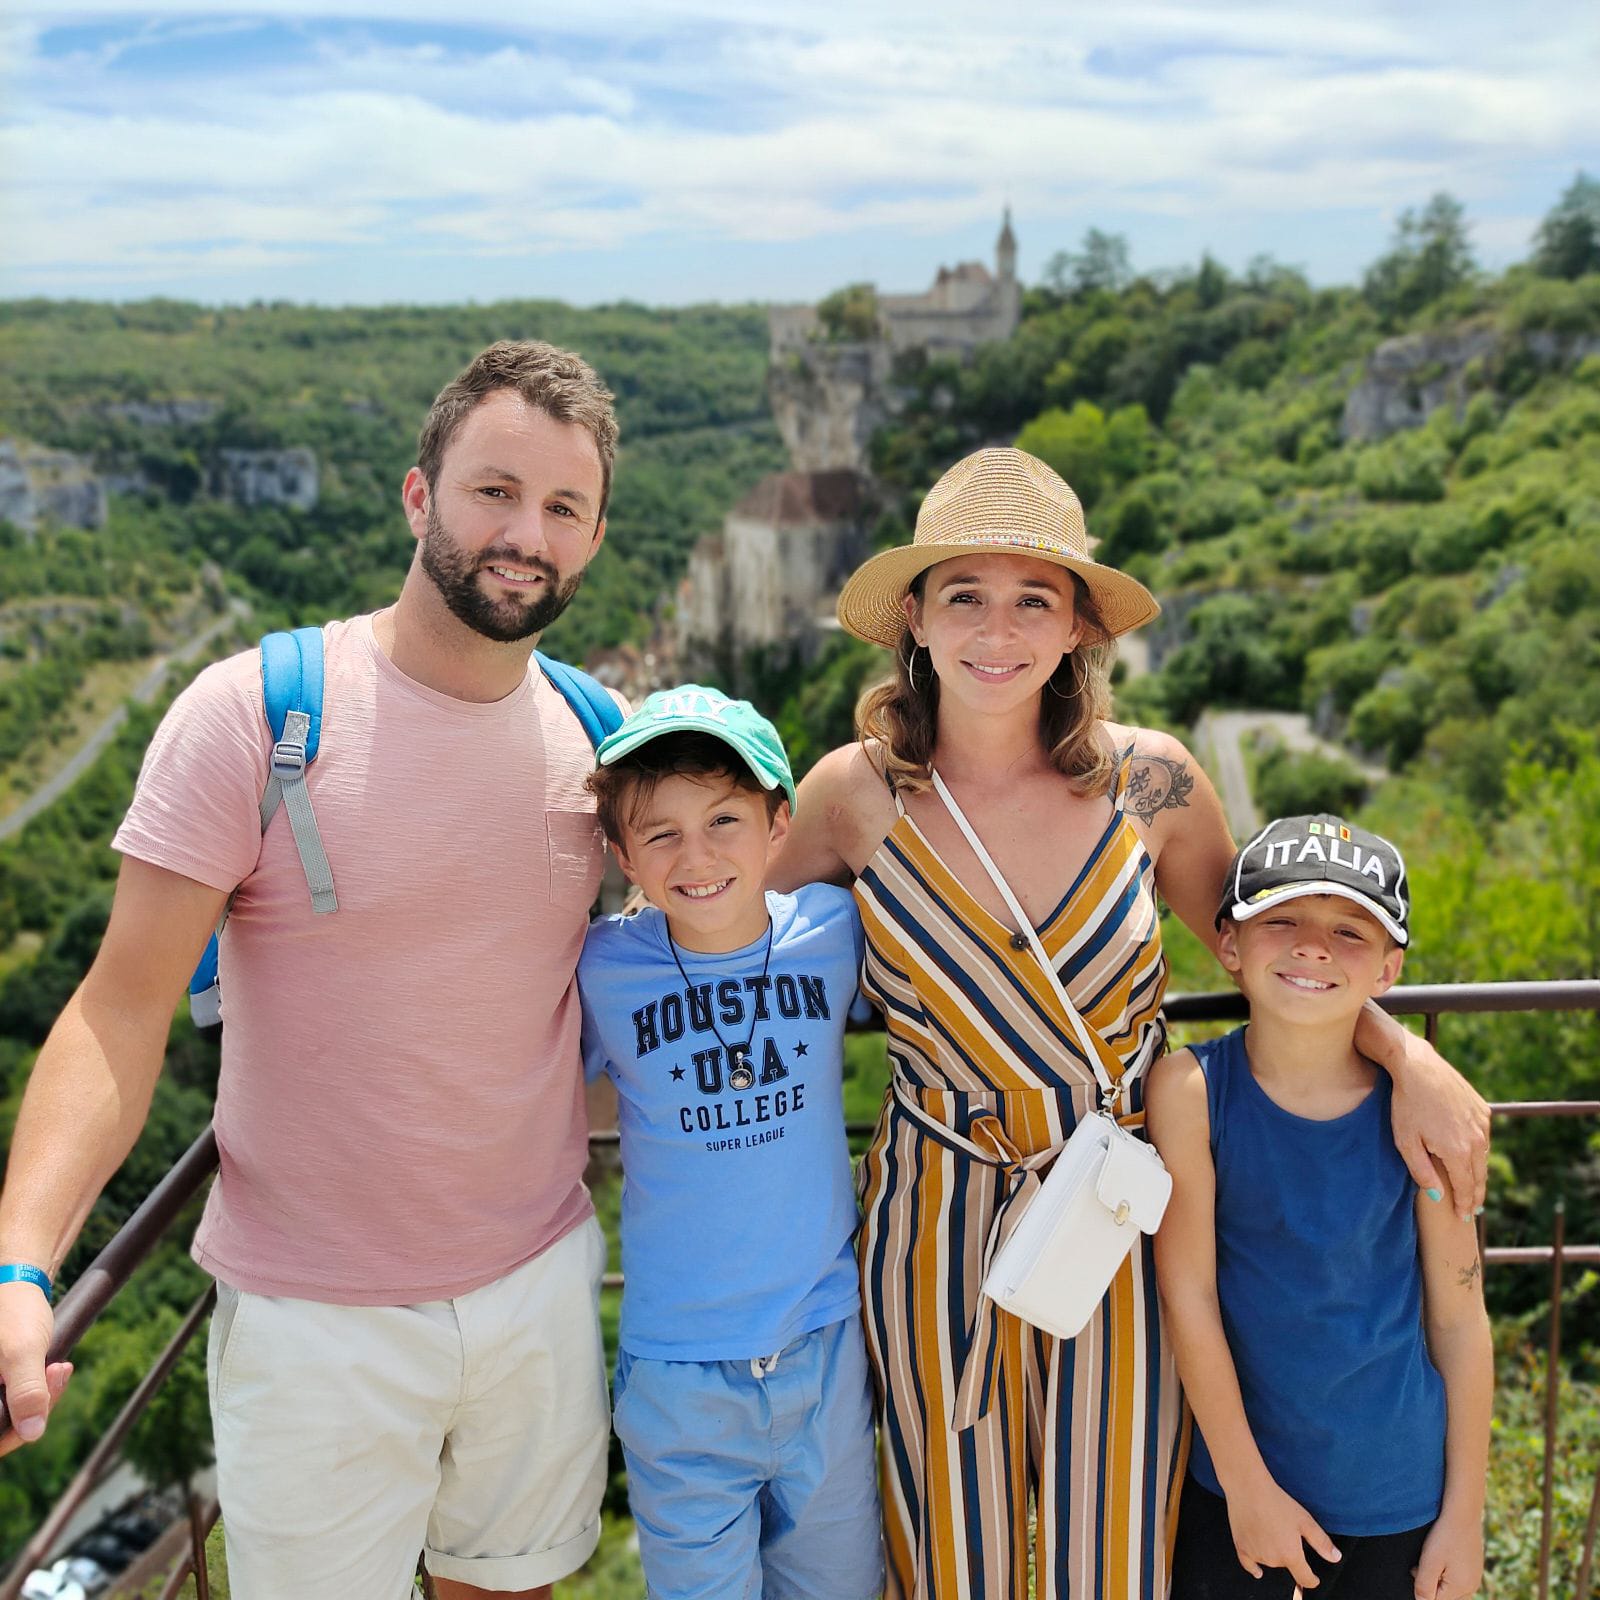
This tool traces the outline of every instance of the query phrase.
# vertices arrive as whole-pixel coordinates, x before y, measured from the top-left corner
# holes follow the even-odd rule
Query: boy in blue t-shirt
[[[1476,1591],[1480,1578],[1493,1365],[1475,1232],[1437,1190],[1418,1196],[1390,1132],[1390,1078],[1355,1051],[1353,1033],[1362,1007],[1397,981],[1408,939],[1405,866],[1392,844],[1333,816],[1284,818],[1267,825],[1234,859],[1218,918],[1220,958],[1251,1003],[1248,1027],[1162,1059],[1147,1085],[1148,1131],[1175,1178],[1171,1203],[1155,1243],[1166,1325],[1198,1429],[1180,1511],[1170,1600],[1287,1600],[1295,1586],[1351,1600],[1457,1600]]]
[[[777,730],[749,704],[694,685],[654,694],[600,748],[593,786],[601,824],[626,874],[651,904],[636,915],[604,918],[592,926],[578,967],[586,1072],[615,1080],[624,1179],[621,1230],[624,1282],[613,1422],[624,1452],[642,1563],[651,1600],[868,1600],[882,1591],[883,1565],[872,1422],[853,1239],[857,1216],[842,1110],[843,1026],[858,989],[863,933],[849,893],[821,884],[787,895],[764,893],[766,871],[787,832],[796,791]]]

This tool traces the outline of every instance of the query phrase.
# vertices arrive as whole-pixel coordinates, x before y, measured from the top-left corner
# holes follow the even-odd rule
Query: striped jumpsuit
[[[1038,1169],[1098,1099],[1093,1074],[1032,949],[1014,950],[1009,930],[972,897],[934,851],[896,796],[900,817],[855,884],[866,935],[864,988],[885,1014],[893,1081],[870,1149],[861,1167],[863,1315],[882,1411],[882,1469],[890,1600],[1029,1600],[1029,1490],[1035,1495],[1037,1600],[1162,1600],[1186,1452],[1176,1371],[1161,1331],[1150,1242],[1143,1236],[1091,1322],[1075,1341],[1056,1340],[997,1308],[977,1292],[994,1245],[1039,1183]],[[1127,1066],[1145,1067],[1165,1048],[1160,1006],[1166,979],[1149,858],[1123,805],[1132,749],[1119,762],[1111,817],[1077,879],[1038,931],[1084,1021],[1107,1043],[1102,1060],[1113,1079]],[[1142,1124],[1142,1081],[1131,1089],[1129,1122]]]

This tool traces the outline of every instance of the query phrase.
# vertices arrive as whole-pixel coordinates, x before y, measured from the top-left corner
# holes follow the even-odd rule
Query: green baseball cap
[[[796,804],[796,791],[789,762],[777,729],[749,701],[732,699],[713,688],[693,683],[653,693],[596,749],[599,765],[608,766],[650,741],[669,734],[696,731],[710,734],[729,745],[766,790],[782,787],[793,811]]]

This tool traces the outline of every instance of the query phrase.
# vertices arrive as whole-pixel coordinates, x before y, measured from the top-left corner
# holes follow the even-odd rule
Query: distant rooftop
[[[800,525],[852,519],[861,506],[860,479],[853,470],[839,469],[815,472],[791,471],[767,476],[735,506],[733,515],[749,518],[771,526]]]

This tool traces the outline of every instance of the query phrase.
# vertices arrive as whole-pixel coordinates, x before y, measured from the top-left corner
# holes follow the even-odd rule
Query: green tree
[[[1093,506],[1100,497],[1107,475],[1109,437],[1104,413],[1089,401],[1078,401],[1070,413],[1053,407],[1031,421],[1016,439],[1016,446],[1040,458],[1065,478],[1086,508]]]
[[[1542,220],[1534,238],[1533,267],[1543,276],[1574,279],[1589,273],[1600,272],[1600,184],[1580,170],[1554,207]]]
[[[1077,252],[1061,251],[1056,253],[1045,263],[1045,281],[1062,294],[1082,294],[1100,291],[1116,292],[1125,288],[1133,277],[1128,241],[1125,236],[1091,228],[1084,235],[1081,247]]]
[[[1362,291],[1370,304],[1389,321],[1404,320],[1470,280],[1476,269],[1462,205],[1445,191],[1433,195],[1420,213],[1409,208],[1400,214],[1390,250],[1367,272]]]
[[[874,339],[879,331],[879,306],[875,289],[871,284],[857,283],[833,292],[818,303],[817,313],[820,323],[831,339],[864,342]]]

